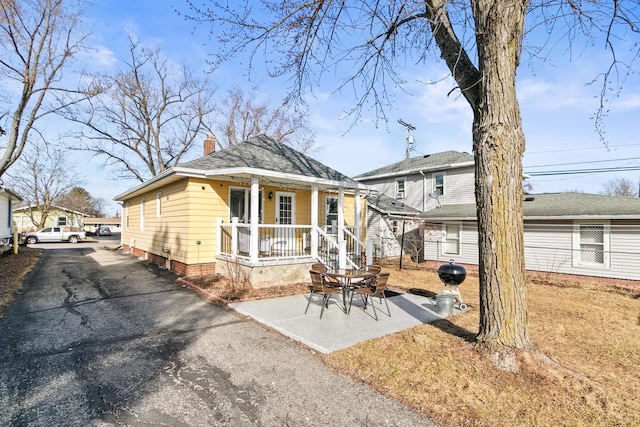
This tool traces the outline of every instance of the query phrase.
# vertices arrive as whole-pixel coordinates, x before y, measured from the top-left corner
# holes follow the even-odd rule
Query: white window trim
[[[442,241],[441,254],[447,256],[463,256],[463,231],[462,222],[447,222],[442,224],[442,232],[441,239]],[[458,226],[458,253],[452,253],[446,252],[447,242],[447,226]]]
[[[593,221],[574,221],[572,237],[573,259],[573,266],[589,267],[594,268],[606,269],[610,268],[611,263],[610,260],[610,220],[601,220],[599,221],[595,220]],[[595,263],[582,261],[581,254],[580,229],[581,226],[603,226],[603,263]]]
[[[397,178],[395,181],[395,187],[396,199],[404,199],[406,196],[406,190],[407,192],[406,183],[406,179],[404,178]],[[402,186],[403,188],[401,192],[399,189],[399,182],[402,182]]]
[[[328,201],[335,198],[336,203],[336,207],[338,202],[338,197],[336,196],[328,195],[326,196],[325,197],[325,204],[324,202],[325,210],[325,216],[324,218],[325,226],[330,226],[333,224],[328,223],[328,217],[330,213],[329,210],[330,209]],[[338,212],[335,213],[336,217],[336,221],[337,223],[337,218]]]
[[[143,231],[144,231],[145,210],[145,198],[141,198],[140,203],[140,230]]]
[[[436,172],[432,173],[432,193],[436,191],[437,190],[436,183],[436,176],[438,175],[442,175],[442,183],[443,181],[442,188],[442,194],[439,196],[445,196],[446,194],[446,173],[444,172]]]
[[[157,192],[156,195],[156,216],[157,218],[161,218],[161,202],[162,194],[161,192]]]
[[[231,200],[231,190],[240,190],[244,191],[245,215],[247,219],[247,225],[250,220],[249,216],[251,199],[251,191],[250,187],[234,186],[229,186],[228,191],[228,205],[228,216],[230,221],[232,219],[230,202]],[[264,224],[265,205],[264,194],[264,188],[260,188],[259,193],[260,203],[262,207],[261,211],[259,213],[259,223]]]

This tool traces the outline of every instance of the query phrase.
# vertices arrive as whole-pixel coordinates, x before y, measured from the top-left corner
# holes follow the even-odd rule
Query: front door
[[[283,192],[276,192],[276,206],[275,219],[277,225],[291,225],[295,224],[295,193]],[[295,229],[291,228],[276,228],[275,238],[273,243],[273,247],[276,254],[282,256],[291,254],[295,249]]]
[[[290,225],[295,224],[295,193],[277,192],[276,219],[276,224],[283,225]]]

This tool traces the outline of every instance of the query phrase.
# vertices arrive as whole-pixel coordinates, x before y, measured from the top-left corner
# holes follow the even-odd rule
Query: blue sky
[[[595,50],[569,62],[565,53],[550,57],[546,63],[532,66],[523,63],[518,72],[518,91],[527,146],[523,161],[525,173],[544,170],[585,169],[640,166],[640,79],[634,75],[626,81],[622,93],[613,99],[605,125],[608,147],[601,142],[592,117],[598,105],[599,85],[586,85],[601,71],[606,60],[603,50]],[[407,69],[405,90],[392,92],[394,106],[387,110],[388,123],[376,120],[374,109],[365,110],[353,127],[353,118],[346,115],[354,103],[353,93],[334,93],[337,84],[328,80],[307,99],[318,149],[312,156],[340,172],[353,176],[404,159],[406,131],[396,120],[401,119],[414,125],[417,129],[412,132],[416,142],[412,156],[451,150],[471,152],[471,110],[463,98],[448,94],[455,85],[450,79],[441,80],[448,74],[441,63],[427,67]],[[99,0],[87,7],[87,25],[93,25],[92,45],[94,49],[89,60],[105,70],[116,67],[126,48],[125,28],[147,43],[159,46],[167,57],[176,62],[185,62],[201,72],[208,71],[207,55],[215,49],[214,42],[208,39],[206,28],[184,20],[173,11],[173,6],[185,9],[181,1],[128,0]],[[616,178],[627,178],[638,184],[640,180],[640,170],[634,171],[533,177],[529,180],[534,192],[580,191],[592,193],[601,192],[606,181]],[[107,201],[109,215],[115,211],[116,205],[110,201],[114,196],[130,187],[132,182],[112,182],[107,171],[100,171],[101,161],[95,158],[85,161],[87,166],[78,171],[85,176],[85,189]],[[212,76],[220,94],[234,85],[249,85],[245,76],[246,64],[240,59],[215,71]],[[254,74],[251,84],[257,85],[264,97],[276,103],[285,96],[286,81],[275,82]],[[198,146],[193,156],[201,152]]]

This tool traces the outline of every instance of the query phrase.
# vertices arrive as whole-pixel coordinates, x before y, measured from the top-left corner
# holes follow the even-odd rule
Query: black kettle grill
[[[459,289],[459,285],[466,279],[466,270],[463,266],[455,264],[455,260],[450,260],[449,264],[444,264],[439,267],[437,272],[440,280],[444,283],[442,294],[452,294],[459,303],[459,308],[462,312],[467,310],[467,305],[463,303]]]

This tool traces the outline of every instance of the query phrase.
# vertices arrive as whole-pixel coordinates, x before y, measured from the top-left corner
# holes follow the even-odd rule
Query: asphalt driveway
[[[210,303],[191,291],[176,284],[174,275],[117,252],[107,250],[99,242],[48,248],[35,268],[26,278],[23,290],[0,320],[0,426],[33,426],[167,425],[176,426],[251,425],[274,426],[356,425],[379,426],[432,425],[428,420],[365,386],[328,369],[318,355],[281,335],[222,307]]]

